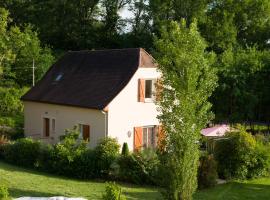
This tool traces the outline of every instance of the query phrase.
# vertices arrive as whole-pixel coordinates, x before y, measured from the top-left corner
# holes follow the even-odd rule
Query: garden
[[[90,199],[107,199],[105,194],[121,194],[123,198],[132,199],[153,199],[162,198],[163,189],[167,180],[164,178],[168,172],[164,167],[163,160],[166,154],[159,150],[147,149],[143,151],[131,153],[128,148],[127,144],[124,144],[120,152],[120,146],[115,139],[111,138],[102,139],[95,149],[88,149],[86,141],[78,140],[78,130],[76,128],[66,131],[66,134],[58,144],[54,145],[49,145],[27,138],[23,138],[12,141],[2,137],[0,148],[0,168],[2,193],[7,190],[11,197],[18,197],[23,195],[42,196],[62,195],[69,196],[81,196]],[[269,194],[270,180],[269,176],[270,168],[270,148],[269,137],[262,135],[252,135],[239,126],[237,131],[229,133],[222,139],[215,142],[214,147],[214,152],[201,151],[200,162],[198,169],[198,186],[199,190],[194,194],[194,199],[229,199],[232,197],[254,199],[259,196],[264,200]],[[217,185],[217,178],[225,179],[227,184]],[[203,139],[201,143],[206,142]]]

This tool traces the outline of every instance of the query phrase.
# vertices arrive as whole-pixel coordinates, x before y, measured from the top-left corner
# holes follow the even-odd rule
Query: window
[[[55,81],[60,81],[62,79],[63,75],[64,74],[58,74],[56,78],[55,77]]]
[[[150,101],[148,100],[152,101],[154,99],[155,87],[155,80],[153,79],[147,79],[149,80],[145,80],[145,100],[148,101],[146,100]]]
[[[157,139],[157,134],[154,126],[150,126],[148,127],[143,127],[143,138],[142,136],[143,140],[143,148],[152,148],[156,147]]]
[[[90,127],[89,125],[79,124],[79,129],[80,135],[79,137],[83,139],[84,140],[85,140],[89,141],[90,137]]]

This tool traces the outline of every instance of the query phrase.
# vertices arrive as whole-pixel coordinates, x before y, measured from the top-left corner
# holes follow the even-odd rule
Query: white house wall
[[[50,143],[55,143],[59,141],[59,136],[64,134],[65,129],[69,129],[73,128],[77,124],[83,124],[90,125],[90,146],[95,146],[99,139],[105,136],[105,116],[103,112],[98,110],[89,109],[76,107],[66,106],[42,103],[30,102],[25,101],[24,104],[25,134],[25,136],[39,139],[44,140]],[[50,121],[50,137],[48,138],[45,137],[43,131],[43,118],[55,119],[55,133],[52,133],[52,129],[51,120]]]
[[[142,78],[145,79],[155,79],[161,76],[159,72],[158,72],[156,68],[139,68],[125,88],[115,97],[108,107],[108,135],[118,139],[119,144],[123,145],[124,142],[127,142],[130,150],[133,150],[134,132],[134,127],[138,127],[152,125],[158,125],[159,123],[157,117],[158,113],[157,110],[157,106],[153,102],[151,103],[138,102],[138,79]],[[131,137],[128,136],[128,132],[131,132]]]

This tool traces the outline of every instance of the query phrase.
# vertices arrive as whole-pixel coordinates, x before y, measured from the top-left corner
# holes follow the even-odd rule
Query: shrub
[[[9,195],[8,188],[4,185],[0,185],[0,198],[1,200],[5,200],[8,199]]]
[[[138,184],[156,184],[156,180],[155,178],[157,174],[159,161],[157,154],[152,150],[148,149],[141,152],[137,152],[129,155],[127,156],[122,156],[118,159],[117,164],[118,162],[118,169],[117,167],[114,169],[117,177],[121,180],[130,182]]]
[[[8,144],[4,146],[4,158],[7,162],[21,166],[28,167],[34,167],[39,155],[40,146],[40,142],[39,141],[35,141],[29,138],[24,138],[18,140],[13,143]]]
[[[209,155],[205,154],[200,157],[200,161],[198,173],[198,186],[200,189],[205,188],[212,187],[216,185],[217,183],[218,174],[217,173],[217,164],[215,160],[214,159],[213,155]]]
[[[120,145],[118,144],[116,139],[107,137],[108,138],[105,138],[101,139],[95,149],[95,153],[98,159],[97,162],[97,168],[101,175],[102,176],[106,176],[108,175],[110,171],[110,167],[119,155],[119,153]]]
[[[39,153],[35,167],[43,171],[49,172],[53,172],[53,163],[52,165],[53,155],[54,149],[52,145],[48,144],[41,144]]]
[[[270,149],[269,145],[263,145],[262,143],[258,143],[256,146],[253,156],[253,162],[250,167],[248,173],[247,177],[250,178],[254,178],[264,176],[268,176],[270,171]]]
[[[125,156],[129,155],[129,150],[128,145],[125,141],[125,143],[123,143],[121,155]]]
[[[106,183],[106,185],[105,194],[103,194],[102,199],[105,200],[126,200],[125,196],[122,195],[122,192],[121,187],[114,183],[110,182],[108,183]]]
[[[72,165],[73,168],[75,172],[75,177],[85,179],[95,178],[99,178],[100,177],[100,173],[97,167],[97,162],[99,158],[96,155],[95,151],[91,149],[87,149],[86,151],[82,152],[83,153],[76,157]]]
[[[226,139],[221,140],[216,143],[215,150],[215,157],[218,163],[218,171],[221,177],[228,178],[234,178],[243,179],[256,177],[264,175],[269,168],[269,160],[270,160],[268,151],[266,145],[260,142],[256,142],[255,138],[250,134],[242,129],[238,132],[230,133]]]
[[[50,157],[51,170],[56,173],[62,175],[70,176],[74,176],[76,172],[76,169],[74,169],[74,163],[77,157],[80,157],[83,152],[85,152],[87,148],[86,146],[86,142],[81,140],[78,141],[78,138],[79,134],[76,127],[74,129],[70,129],[66,130],[66,133],[64,137],[62,137],[61,141],[53,147],[52,151],[45,155]]]

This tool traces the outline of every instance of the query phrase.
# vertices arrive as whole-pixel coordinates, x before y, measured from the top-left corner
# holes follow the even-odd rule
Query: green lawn
[[[13,198],[17,197],[26,196],[40,197],[41,196],[45,197],[52,196],[84,197],[93,200],[97,199],[101,199],[101,196],[105,188],[105,184],[101,182],[89,181],[82,181],[60,177],[50,175],[38,172],[34,172],[30,170],[27,170],[16,167],[0,162],[0,181],[4,180],[4,182],[8,185],[10,194]],[[132,200],[135,199],[160,199],[160,195],[155,188],[151,187],[140,187],[126,184],[121,186],[127,198]]]
[[[104,183],[95,181],[82,181],[64,178],[24,169],[16,167],[0,162],[0,181],[4,181],[9,186],[9,190],[12,197],[31,196],[41,196],[45,197],[50,196],[55,196],[84,197],[91,200],[100,199],[105,187]],[[270,200],[270,178],[264,178],[243,182],[232,182],[224,185],[220,185],[210,189],[200,191],[195,194],[194,200]],[[121,186],[128,199],[138,199],[142,200],[161,199],[161,196],[156,188],[152,187],[142,187],[125,184]]]
[[[269,200],[270,198],[270,178],[260,178],[262,179],[258,179],[242,182],[234,182],[223,185],[220,185],[210,189],[200,191],[195,194],[195,200]]]

